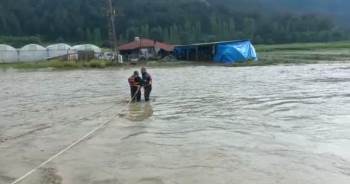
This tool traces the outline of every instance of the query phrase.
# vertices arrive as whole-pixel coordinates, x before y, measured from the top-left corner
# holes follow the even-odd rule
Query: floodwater
[[[350,64],[321,64],[317,65],[246,67],[191,66],[149,69],[155,81],[152,96],[153,102],[127,105],[129,91],[126,80],[134,69],[61,71],[0,71],[0,184],[10,183],[58,152],[102,123],[112,121],[85,141],[68,151],[32,174],[21,182],[25,184],[211,184],[322,184],[326,183],[345,184],[350,183]]]

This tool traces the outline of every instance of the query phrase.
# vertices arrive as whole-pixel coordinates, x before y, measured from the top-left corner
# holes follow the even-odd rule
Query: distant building
[[[133,61],[154,59],[155,58],[162,58],[169,55],[173,52],[174,48],[174,46],[170,44],[164,43],[154,40],[143,38],[136,37],[135,40],[129,43],[124,44],[120,46],[119,47],[120,54],[124,56],[126,60]]]
[[[257,60],[257,55],[254,47],[249,40],[239,40],[237,41],[224,41],[220,42],[200,43],[185,45],[181,45],[175,46],[174,52],[174,56],[179,60],[192,61],[212,61],[217,63],[221,63],[230,64],[238,62],[255,61]]]

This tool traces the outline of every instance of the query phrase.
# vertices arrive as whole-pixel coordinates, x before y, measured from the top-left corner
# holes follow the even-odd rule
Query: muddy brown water
[[[327,183],[348,184],[350,180],[350,64],[323,64],[314,65],[250,67],[234,68],[225,67],[193,66],[149,69],[155,80],[151,103],[134,104],[127,106],[128,88],[126,80],[134,69],[102,70],[48,71],[32,71],[28,72],[8,70],[0,73],[0,184],[10,183],[100,124],[111,119],[117,113],[121,113],[118,117],[92,137],[62,155],[21,182],[25,184],[181,184],[203,183],[228,184],[236,183],[243,184],[322,184]]]

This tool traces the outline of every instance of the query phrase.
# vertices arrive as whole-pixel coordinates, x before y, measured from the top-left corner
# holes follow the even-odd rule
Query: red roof
[[[172,45],[160,42],[153,40],[142,38],[138,39],[140,40],[136,40],[132,42],[119,46],[119,50],[123,51],[127,50],[131,50],[143,48],[148,48],[153,47],[162,49],[169,52],[174,50],[174,45]]]

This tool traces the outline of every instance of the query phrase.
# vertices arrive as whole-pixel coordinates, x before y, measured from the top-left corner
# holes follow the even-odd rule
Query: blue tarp
[[[237,41],[226,41],[222,42],[202,43],[197,44],[185,45],[176,46],[174,50],[174,55],[177,59],[181,60],[200,61],[213,61],[217,63],[230,64],[237,63],[235,62],[257,61],[257,55],[254,47],[249,40],[239,40]]]
[[[239,41],[235,42],[223,43],[218,43],[216,46],[216,51],[213,61],[219,63],[232,64],[238,62],[252,61],[256,61],[257,59],[257,55],[255,49],[251,43],[250,41]]]
[[[177,59],[182,60],[187,60],[185,59],[187,54],[187,53],[190,48],[185,48],[175,47],[174,50],[174,54],[173,54]]]

